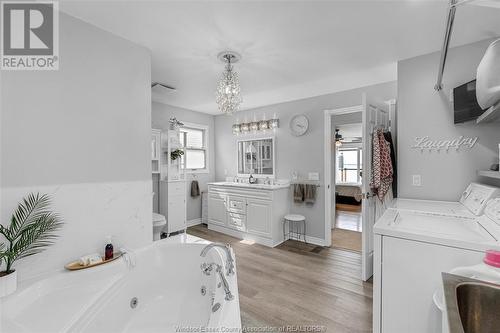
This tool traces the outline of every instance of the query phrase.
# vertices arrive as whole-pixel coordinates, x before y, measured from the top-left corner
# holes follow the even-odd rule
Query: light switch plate
[[[309,172],[308,175],[308,179],[310,180],[319,181],[319,173],[317,172]]]
[[[412,182],[413,186],[421,186],[422,182],[421,175],[412,175]]]

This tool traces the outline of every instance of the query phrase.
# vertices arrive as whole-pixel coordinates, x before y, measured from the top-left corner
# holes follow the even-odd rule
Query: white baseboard
[[[315,237],[309,236],[306,235],[306,240],[308,244],[312,244],[320,246],[325,246],[325,241],[324,239]],[[301,240],[293,239],[297,241],[304,242],[304,240],[303,238],[299,239]]]
[[[220,226],[208,223],[208,229],[222,233],[227,234],[234,237],[247,240],[252,240],[260,244],[271,247],[275,247],[284,242],[281,240],[275,243],[270,239],[251,234]],[[320,246],[325,246],[325,239],[310,236],[306,236],[306,240],[308,244],[312,244]],[[302,239],[299,241],[304,242],[304,240]]]
[[[274,245],[271,239],[266,238],[240,231],[208,223],[208,229],[211,230],[226,234],[233,237],[241,239],[254,241],[256,243],[270,247],[276,247],[280,242]]]
[[[186,224],[187,224],[187,227],[189,227],[201,224],[202,222],[202,218],[195,218],[197,219],[188,220]]]

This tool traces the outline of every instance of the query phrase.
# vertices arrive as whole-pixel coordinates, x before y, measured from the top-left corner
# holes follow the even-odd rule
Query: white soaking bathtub
[[[111,263],[80,271],[65,271],[22,287],[15,293],[3,300],[2,333],[19,332],[107,332],[192,332],[211,331],[238,332],[241,328],[237,282],[236,274],[227,277],[234,300],[226,301],[223,287],[219,286],[220,279],[216,272],[212,272],[210,276],[203,274],[200,268],[200,264],[214,262],[225,266],[225,254],[218,249],[212,249],[205,258],[199,256],[206,243],[177,244],[170,241],[157,241],[150,246],[135,252],[135,267],[128,266],[124,260],[119,259]],[[202,295],[203,286],[207,292]]]

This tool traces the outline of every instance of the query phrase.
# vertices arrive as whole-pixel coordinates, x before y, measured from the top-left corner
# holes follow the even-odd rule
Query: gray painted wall
[[[453,107],[449,100],[450,89],[474,79],[476,75],[476,69],[490,41],[482,41],[475,43],[450,49],[444,75],[444,89],[439,92],[434,91],[439,60],[439,52],[400,61],[398,65],[398,178],[399,197],[419,198],[456,201],[467,184],[473,181],[496,184],[487,178],[481,179],[476,176],[477,169],[487,170],[492,163],[498,163],[498,143],[500,143],[500,124],[477,125],[472,123],[453,125]],[[479,141],[470,152],[422,152],[410,149],[416,136],[427,136],[437,139],[452,138],[460,136],[479,136]],[[412,186],[412,177],[415,173],[422,175],[422,187]]]
[[[300,100],[263,107],[240,112],[231,117],[220,115],[215,117],[215,139],[217,143],[215,147],[216,170],[215,177],[217,181],[223,181],[226,176],[233,176],[237,174],[236,157],[236,143],[239,138],[232,134],[231,125],[238,121],[251,120],[255,117],[259,120],[263,117],[269,118],[276,114],[280,117],[280,127],[276,132],[276,170],[277,178],[285,178],[290,179],[293,171],[297,171],[300,177],[307,177],[307,172],[320,172],[320,180],[324,180],[324,155],[323,150],[324,124],[324,110],[340,108],[362,104],[362,93],[366,92],[383,100],[388,100],[396,97],[396,82],[390,82],[381,84]],[[318,190],[316,203],[312,206],[292,204],[292,212],[299,213],[305,216],[308,222],[308,235],[313,237],[324,238],[324,188],[320,186]],[[297,114],[305,114],[309,119],[310,124],[309,130],[304,136],[295,137],[290,133],[289,124],[291,117]]]
[[[207,191],[208,187],[207,183],[213,181],[215,177],[215,166],[214,149],[215,145],[214,134],[214,116],[155,102],[152,102],[152,128],[164,130],[168,129],[170,117],[175,117],[181,121],[205,125],[209,126],[209,173],[202,174],[198,173],[196,177],[199,183],[201,191]],[[187,177],[188,181],[187,205],[187,221],[191,220],[201,218],[201,196],[194,198],[190,197],[190,181],[194,178],[189,174]],[[158,188],[158,176],[153,177],[153,187],[155,194],[159,193]]]
[[[60,237],[45,253],[23,259],[15,266],[21,280],[50,271],[60,271],[65,263],[84,254],[104,251],[105,235],[112,235],[116,249],[122,246],[132,249],[143,247],[152,241],[150,140],[151,136],[151,75],[150,52],[145,48],[60,12],[60,65],[58,71],[1,71],[1,164],[1,222],[7,222],[18,202],[31,191],[51,194],[54,209],[63,219],[65,224],[58,233]]]
[[[150,127],[150,106],[145,104],[150,98],[150,89],[144,83],[150,81],[150,55],[148,50],[61,12],[60,17],[60,69],[56,71],[2,71],[2,81],[1,147],[2,151],[1,174],[3,186],[21,186],[99,182],[144,180],[150,178],[150,136],[144,136],[144,129]],[[89,44],[81,41],[92,41],[92,49]]]

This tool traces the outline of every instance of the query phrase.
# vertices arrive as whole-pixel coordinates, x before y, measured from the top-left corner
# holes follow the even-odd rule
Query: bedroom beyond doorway
[[[335,216],[332,232],[332,243],[334,247],[360,252],[361,251],[362,213],[362,184],[363,176],[362,145],[363,144],[361,114],[357,112],[349,114],[334,116],[332,122],[335,132],[335,146],[334,150],[335,162]]]

